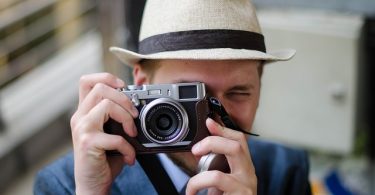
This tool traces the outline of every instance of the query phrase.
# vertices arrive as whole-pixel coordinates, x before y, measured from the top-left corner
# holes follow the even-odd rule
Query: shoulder
[[[42,169],[37,173],[34,183],[34,194],[75,194],[74,171],[73,153],[70,153]]]
[[[73,155],[74,154],[70,153],[65,156],[57,160],[56,161],[40,170],[37,174],[34,183],[34,194],[48,195],[51,194],[75,194],[74,167],[74,162]],[[136,161],[136,164],[132,166],[124,166],[123,170],[117,177],[112,186],[111,190],[111,194],[156,194],[151,182],[149,181],[147,176],[144,172],[141,166]]]
[[[254,138],[248,141],[250,150],[258,181],[258,191],[262,192],[258,194],[309,194],[310,188],[308,179],[309,171],[309,162],[307,153],[303,150],[285,146],[280,144]]]
[[[308,166],[308,156],[306,151],[299,149],[268,141],[257,139],[249,139],[248,142],[250,150],[253,160],[258,161],[264,163],[268,162],[273,164],[276,162],[281,164],[279,165],[287,165],[296,164],[302,166]]]

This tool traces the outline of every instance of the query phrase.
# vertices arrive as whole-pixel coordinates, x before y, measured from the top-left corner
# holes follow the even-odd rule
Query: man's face
[[[260,80],[258,72],[259,61],[243,60],[228,60],[224,61],[200,60],[162,60],[158,62],[159,67],[155,69],[153,76],[152,81],[147,79],[145,81],[135,74],[135,80],[136,84],[146,84],[141,82],[143,80],[144,82],[161,83],[197,82],[196,81],[202,82],[206,85],[206,89],[209,96],[213,96],[219,99],[232,119],[243,129],[250,131],[255,115],[259,100],[260,86]],[[190,154],[172,155],[174,159],[185,161],[185,168],[190,169],[195,169],[197,159],[192,158],[191,152]]]

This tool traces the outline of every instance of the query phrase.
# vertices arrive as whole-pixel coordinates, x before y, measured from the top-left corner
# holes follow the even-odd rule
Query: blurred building
[[[102,70],[101,63],[102,52],[101,47],[101,40],[98,29],[98,6],[96,1],[88,0],[77,1],[73,0],[1,0],[0,5],[0,114],[1,118],[0,145],[0,193],[19,176],[23,174],[42,159],[47,154],[70,140],[69,123],[70,113],[76,101],[77,83],[79,76],[84,73]]]

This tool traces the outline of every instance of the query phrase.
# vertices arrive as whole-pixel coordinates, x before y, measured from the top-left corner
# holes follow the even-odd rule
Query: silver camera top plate
[[[164,84],[142,85],[143,86],[130,85],[126,88],[120,90],[125,94],[131,99],[135,101],[145,99],[168,98],[170,98],[181,102],[186,101],[195,101],[200,100],[205,98],[206,92],[204,83],[198,82],[194,82],[190,83],[186,83]]]

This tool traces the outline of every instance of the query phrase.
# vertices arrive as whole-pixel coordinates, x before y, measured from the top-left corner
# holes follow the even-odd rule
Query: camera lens
[[[171,117],[167,116],[169,115],[164,114],[160,116],[156,121],[157,125],[156,127],[161,130],[163,131],[164,129],[164,131],[168,130],[172,126],[173,122],[171,118]]]
[[[151,141],[156,143],[163,144],[169,144],[174,143],[181,140],[185,137],[187,133],[188,121],[187,115],[185,109],[177,102],[168,98],[161,98],[153,101],[144,108],[141,113],[141,124],[142,130],[147,138]]]
[[[169,139],[173,135],[179,131],[182,125],[182,117],[181,115],[176,108],[169,104],[159,104],[150,109],[149,114],[146,115],[146,126],[148,126],[148,133],[149,133],[155,137],[159,138],[160,140],[165,139]]]

